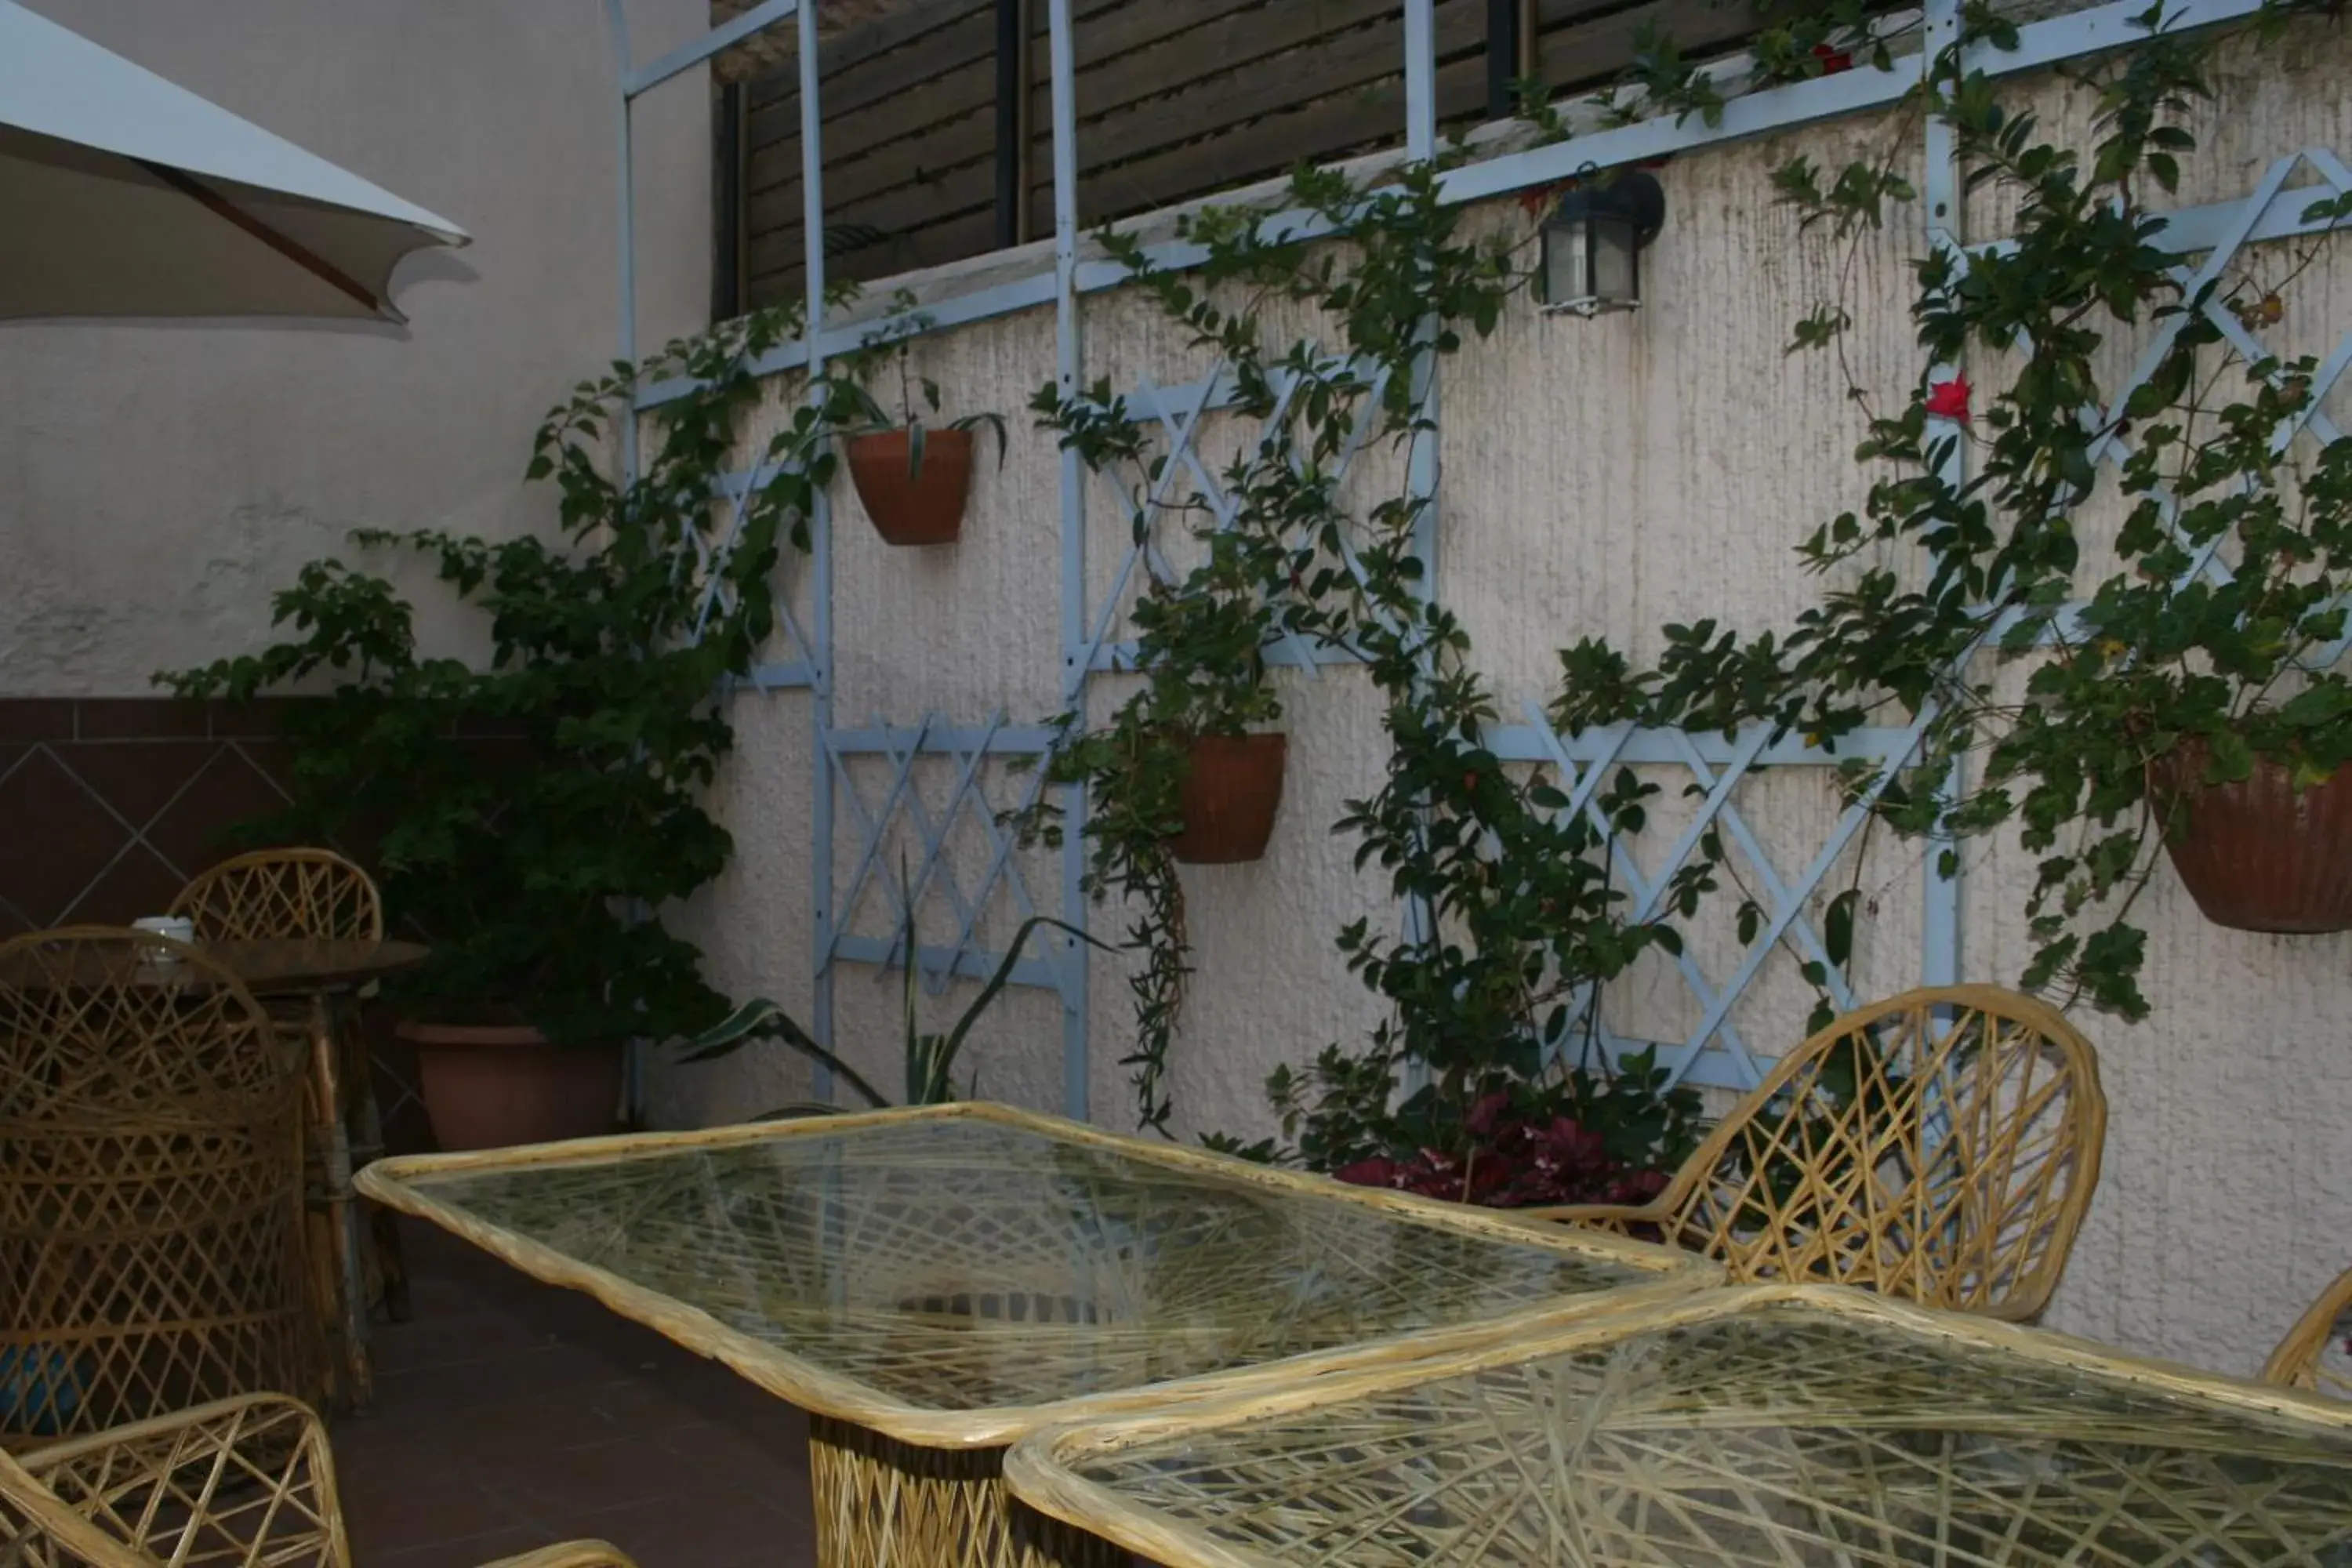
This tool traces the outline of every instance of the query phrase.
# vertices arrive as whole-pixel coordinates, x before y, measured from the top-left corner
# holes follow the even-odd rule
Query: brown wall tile
[[[209,718],[205,703],[162,697],[79,700],[77,739],[86,741],[132,739],[204,739],[209,734]]]
[[[286,795],[268,770],[286,765],[281,745],[274,741],[215,738],[224,731],[266,736],[277,731],[288,704],[275,701],[230,719],[209,704],[163,698],[141,699],[0,699],[0,926],[14,931],[79,922],[116,923],[159,911],[186,879],[229,851],[223,830],[282,805]],[[247,754],[247,747],[274,753],[265,761]]]
[[[0,699],[0,742],[24,742],[70,740],[75,738],[76,700],[68,699]]]

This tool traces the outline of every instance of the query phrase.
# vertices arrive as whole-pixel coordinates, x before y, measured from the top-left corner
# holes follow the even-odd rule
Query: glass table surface
[[[362,1184],[369,1196],[444,1224],[538,1277],[578,1287],[819,1411],[882,1426],[911,1441],[1004,1442],[1063,1402],[1226,1375],[1301,1357],[1333,1356],[1555,1310],[1575,1300],[1673,1299],[1719,1281],[1716,1267],[1668,1250],[1278,1173],[992,1107],[957,1107],[466,1156],[427,1156],[374,1163]]]
[[[1706,1293],[1638,1320],[1603,1318],[1540,1332],[1517,1349],[1445,1356],[1419,1368],[1352,1373],[1234,1412],[1225,1404],[1040,1434],[1013,1450],[1005,1472],[1017,1498],[1173,1568],[1567,1563],[1864,1568],[1871,1565],[2352,1563],[2352,1410],[2123,1357],[2059,1337],[1918,1310],[1828,1288],[1768,1287]]]

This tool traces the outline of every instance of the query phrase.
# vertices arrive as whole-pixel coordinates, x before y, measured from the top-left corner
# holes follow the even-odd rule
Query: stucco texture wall
[[[1869,119],[1683,155],[1662,171],[1669,218],[1644,262],[1647,307],[1632,317],[1544,320],[1524,302],[1445,368],[1438,591],[1460,611],[1507,717],[1555,693],[1558,649],[1590,633],[1649,658],[1664,623],[1706,617],[1750,630],[1785,626],[1821,592],[1793,550],[1817,525],[1861,501],[1869,478],[1852,457],[1864,419],[1827,357],[1783,354],[1795,320],[1833,289],[1844,249],[1772,201],[1768,173],[1794,150],[1832,169],[1892,122]],[[2244,936],[2207,926],[2166,874],[2140,910],[2152,928],[2147,1024],[2085,1015],[2112,1105],[2104,1181],[2049,1323],[2199,1365],[2245,1374],[2350,1250],[2335,1215],[2352,1192],[2352,1059],[2340,1026],[2352,941]],[[1179,1131],[1265,1131],[1265,1072],[1366,1032],[1378,1014],[1335,950],[1332,933],[1359,913],[1390,921],[1394,904],[1330,828],[1346,799],[1374,787],[1383,752],[1377,701],[1356,670],[1281,671],[1292,762],[1280,824],[1262,863],[1185,872],[1196,971],[1173,1066]],[[1017,433],[1003,469],[981,472],[961,543],[923,552],[886,550],[842,487],[835,551],[839,723],[1045,720],[1059,707],[1056,456],[1049,436]],[[746,747],[720,794],[741,843],[739,868],[684,919],[716,940],[724,978],[805,1005],[809,994],[807,790],[814,773],[805,696],[739,699]],[[2311,143],[2352,153],[2347,40],[2317,29],[2224,71],[2180,204],[2242,197],[2273,159]],[[1880,828],[1850,847],[1826,883],[1865,891],[1853,984],[1865,998],[1918,983],[1922,963],[1922,854]],[[1053,317],[1039,311],[924,340],[916,352],[952,405],[1017,411],[1053,372]],[[1916,216],[1861,245],[1845,293],[1856,317],[1845,348],[1858,379],[1898,397],[1918,374],[1906,304]],[[1979,844],[1967,854],[1961,977],[2014,984],[2026,957],[2021,904],[2031,868],[2011,845]],[[986,1094],[1058,1107],[1061,1020],[1052,995],[1028,992],[989,1021],[971,1047]],[[1117,294],[1085,301],[1087,378],[1178,384],[1207,367],[1140,300]],[[1733,798],[1786,878],[1814,856],[1839,814],[1824,773],[1790,769],[1749,778]],[[761,1056],[656,1074],[659,1114],[700,1121],[807,1089],[799,1065]],[[1132,1100],[1118,1061],[1131,1041],[1119,960],[1096,959],[1089,1004],[1091,1114],[1126,1125]],[[1751,1048],[1765,1056],[1799,1037],[1811,995],[1781,952],[1731,1015]],[[861,1060],[891,1064],[896,983],[848,965],[837,972],[842,1043]],[[1674,1037],[1698,1016],[1682,980],[1661,963],[1612,989],[1607,1016],[1621,1030]],[[2336,236],[2296,290],[2294,329],[2326,349],[2352,325],[2352,249]],[[1098,488],[1087,537],[1092,603],[1124,553],[1125,516]],[[1692,931],[1692,951],[1718,983],[1737,960],[1727,897]],[[1635,856],[1654,858],[1680,824],[1685,771],[1654,769],[1666,795]],[[2042,111],[2082,136],[2085,107],[2053,80],[2034,88]],[[839,812],[832,855],[843,879],[861,826]],[[1990,198],[1971,216],[1971,238],[1998,237],[2002,214]],[[943,802],[952,766],[919,767],[918,785]],[[1046,861],[1028,884],[1050,911],[1059,881]],[[1122,689],[1098,678],[1088,702],[1098,718]],[[1496,203],[1475,222],[1525,224],[1514,204]],[[977,834],[950,858],[985,861]],[[989,770],[1003,805],[1018,777]],[[1095,914],[1098,933],[1121,929],[1116,908]]]
[[[394,284],[409,326],[216,323],[11,323],[0,327],[0,696],[141,694],[153,671],[250,650],[267,635],[268,597],[305,561],[342,551],[354,526],[441,527],[499,536],[553,524],[552,494],[520,481],[538,417],[573,383],[611,360],[618,329],[615,62],[597,0],[521,5],[317,0],[31,0],[39,13],[466,227],[471,247],[412,258]],[[708,320],[710,153],[708,86],[697,71],[640,100],[635,137],[640,342],[650,344]],[[704,0],[629,0],[638,62],[697,36],[708,24]]]

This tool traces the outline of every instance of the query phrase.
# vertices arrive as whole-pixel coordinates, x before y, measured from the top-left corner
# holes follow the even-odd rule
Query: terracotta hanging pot
[[[845,444],[853,484],[877,532],[887,543],[905,547],[950,543],[958,539],[970,486],[973,438],[971,430],[925,427],[920,469],[912,467],[910,432],[906,428],[851,437]]]
[[[2201,739],[2189,738],[2147,764],[2147,783],[2159,819],[2171,825],[2165,847],[2179,876],[2207,919],[2223,927],[2264,932],[2309,934],[2352,930],[2352,768],[2341,769],[2326,783],[2297,790],[2286,765],[2261,757],[2246,780],[2211,786],[2202,783],[2210,749]]]
[[[611,1132],[615,1126],[623,1084],[623,1047],[617,1043],[557,1046],[530,1026],[430,1025],[403,1020],[394,1032],[416,1048],[420,1091],[436,1142],[444,1151],[464,1151],[556,1142]]]
[[[1191,864],[1220,864],[1253,861],[1264,856],[1281,799],[1286,753],[1286,736],[1279,733],[1197,737],[1189,745],[1189,767],[1179,801],[1183,827],[1171,843],[1177,860]]]

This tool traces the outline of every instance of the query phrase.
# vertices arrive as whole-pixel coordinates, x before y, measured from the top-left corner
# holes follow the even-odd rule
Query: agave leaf
[[[768,1019],[781,1015],[781,1007],[767,999],[753,999],[732,1010],[724,1019],[687,1042],[688,1051],[683,1059],[691,1062],[709,1060],[731,1053],[751,1038],[772,1034]]]
[[[809,1101],[793,1101],[762,1112],[750,1119],[753,1121],[767,1121],[839,1115],[843,1113],[842,1109],[825,1102]]]
[[[1040,925],[1050,925],[1105,952],[1116,951],[1076,927],[1055,918],[1040,915],[1028,918],[1016,931],[995,972],[956,1023],[950,1033],[938,1043],[939,1058],[933,1069],[940,1082],[946,1083],[971,1028],[1008,984],[1031,933]]]
[[[908,896],[903,916],[900,946],[902,952],[902,997],[903,1068],[908,1104],[930,1103],[923,1098],[928,1081],[926,1063],[929,1055],[919,1022],[919,952],[913,898]],[[901,885],[905,885],[904,867],[902,862]]]
[[[688,1041],[683,1061],[697,1062],[728,1055],[753,1037],[776,1038],[827,1068],[874,1108],[887,1107],[889,1103],[861,1075],[812,1037],[775,1002],[757,998],[743,1005],[712,1028]]]
[[[1008,440],[1005,422],[1000,415],[992,411],[985,411],[960,417],[950,422],[950,428],[968,431],[985,426],[993,433],[998,449],[1000,470],[1003,466],[1007,457]]]

